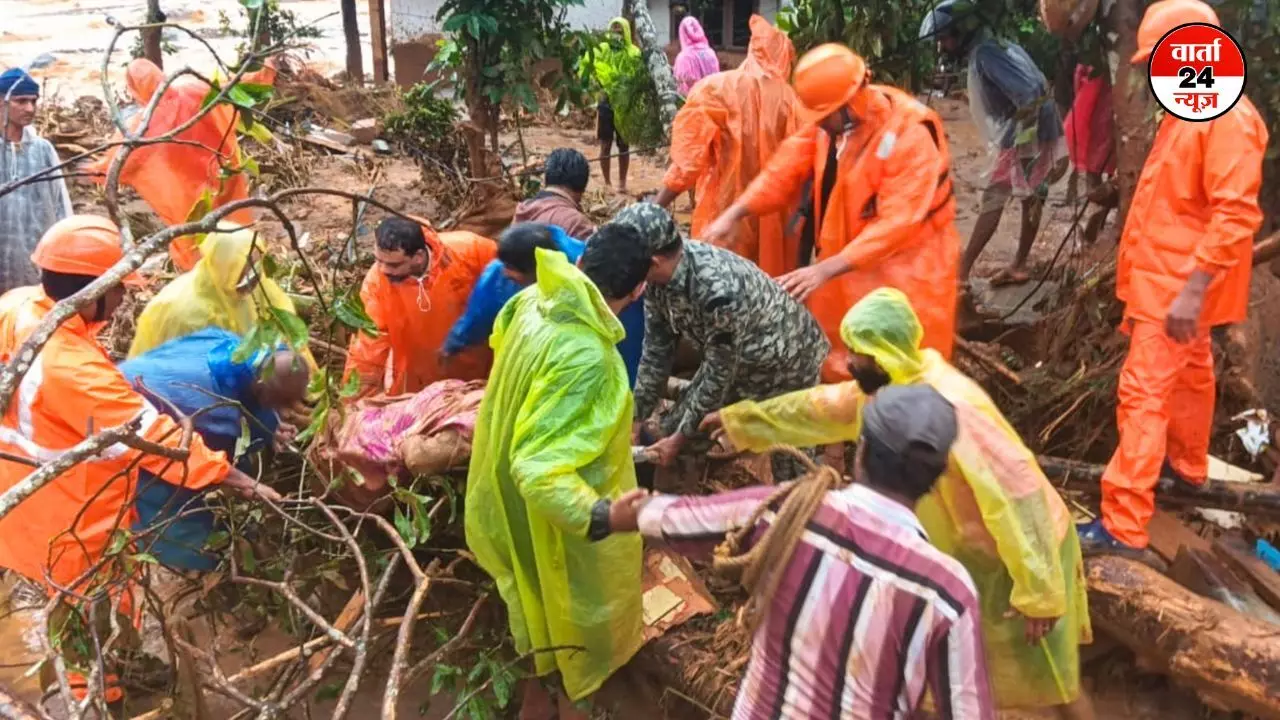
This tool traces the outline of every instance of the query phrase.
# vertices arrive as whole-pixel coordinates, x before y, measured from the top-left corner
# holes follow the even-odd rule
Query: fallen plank
[[[1173,562],[1183,547],[1203,553],[1211,553],[1211,543],[1196,533],[1184,524],[1175,516],[1167,512],[1157,510],[1148,526],[1151,549],[1168,562]]]
[[[1089,588],[1091,613],[1094,623],[1154,666],[1226,708],[1269,718],[1280,718],[1280,627],[1250,618],[1216,601],[1204,598],[1140,563],[1117,557],[1096,557],[1086,561],[1086,576]]]
[[[334,622],[334,627],[341,632],[347,633],[355,623],[363,614],[365,607],[365,598],[363,590],[358,590],[350,598]],[[309,672],[315,672],[322,667],[327,657],[333,650],[328,648],[319,651],[310,658],[308,664]]]
[[[1280,517],[1280,484],[1251,484],[1218,480],[1211,477],[1202,488],[1191,488],[1168,479],[1168,483],[1163,482],[1156,494],[1157,504],[1167,507],[1194,507],[1213,508],[1237,511],[1253,517]],[[1044,473],[1061,489],[1079,492],[1093,496],[1101,495],[1100,480],[1104,470],[1104,466],[1040,455],[1037,459]]]
[[[1275,609],[1280,611],[1280,574],[1256,557],[1243,541],[1231,536],[1224,536],[1213,544],[1212,550],[1237,572],[1242,577],[1252,584],[1257,593]]]

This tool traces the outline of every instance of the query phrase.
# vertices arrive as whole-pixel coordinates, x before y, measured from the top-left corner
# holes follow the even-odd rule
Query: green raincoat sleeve
[[[725,433],[736,448],[750,452],[760,452],[773,445],[784,444],[802,448],[856,440],[860,434],[862,409],[866,399],[855,381],[796,391],[764,401],[745,401],[720,410]]]

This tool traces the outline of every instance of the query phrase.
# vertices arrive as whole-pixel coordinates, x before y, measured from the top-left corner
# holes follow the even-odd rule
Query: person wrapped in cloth
[[[757,266],[731,251],[683,238],[669,212],[653,203],[637,203],[619,212],[612,222],[636,228],[649,247],[645,342],[635,389],[637,440],[655,440],[648,453],[658,465],[668,465],[693,436],[706,415],[744,398],[762,398],[815,385],[830,346],[815,318]],[[682,336],[691,339],[704,355],[694,377],[673,408],[658,419],[655,439],[640,425],[653,414],[672,369],[677,342]],[[794,477],[799,469],[790,458],[775,458],[774,473],[780,481]],[[596,245],[604,252],[603,238],[592,238],[587,253]]]

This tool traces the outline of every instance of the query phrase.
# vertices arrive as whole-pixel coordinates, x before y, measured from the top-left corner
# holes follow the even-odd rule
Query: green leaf
[[[213,202],[213,196],[211,190],[206,189],[200,196],[187,215],[186,222],[196,222],[200,220],[212,210]]]
[[[127,531],[119,529],[113,530],[107,552],[108,555],[114,555],[120,553],[129,542],[132,534]]]
[[[424,542],[431,536],[431,520],[428,514],[424,511],[415,509],[414,515],[414,527],[417,533],[417,537],[420,542]]]
[[[239,0],[241,6],[248,10],[253,11],[258,10],[263,7],[264,0]]]
[[[244,157],[241,163],[241,169],[253,177],[259,177],[260,173],[260,167],[257,161],[250,157]]]
[[[240,417],[240,434],[237,439],[234,450],[233,463],[238,462],[245,454],[252,443],[252,435],[251,430],[247,421],[244,417]]]
[[[441,664],[436,666],[432,679],[430,691],[432,695],[438,695],[445,687],[445,683],[453,679],[456,675],[456,668],[450,665]]]
[[[229,539],[230,535],[227,531],[217,530],[208,535],[205,543],[205,547],[211,549],[219,549],[225,545]]]
[[[493,690],[499,708],[505,709],[508,705],[512,696],[512,685],[510,676],[499,667],[493,674]]]
[[[131,559],[136,562],[157,565],[159,564],[158,559],[150,553],[139,553],[133,555]]]
[[[240,343],[232,356],[232,361],[238,363],[244,363],[261,350],[274,347],[280,336],[279,330],[272,324],[260,322],[254,326],[250,332]]]
[[[221,88],[218,82],[215,80],[210,83],[210,89],[202,100],[200,109],[203,110],[212,105],[221,93]]]
[[[339,396],[343,398],[353,397],[359,391],[361,384],[359,373],[352,372],[346,379],[339,391]]]
[[[252,108],[256,103],[253,96],[245,90],[243,86],[237,84],[229,89],[226,96],[231,103],[239,107],[246,108]],[[249,119],[246,115],[246,124]]]
[[[267,278],[275,278],[280,276],[280,268],[278,262],[274,256],[268,253],[263,255],[261,262],[261,271]]]
[[[245,542],[241,547],[241,564],[247,572],[252,573],[256,571],[257,567],[257,561],[254,555],[252,546]]]
[[[459,13],[451,16],[443,25],[443,31],[447,33],[455,32],[467,24],[471,17],[471,14]]]
[[[410,549],[414,548],[417,543],[414,528],[408,517],[403,511],[401,507],[397,506],[394,512],[394,524],[401,537]]]
[[[377,326],[367,313],[359,294],[356,290],[351,290],[337,297],[333,305],[335,317],[344,325],[351,329],[362,332],[372,337],[376,337],[380,334]]]
[[[326,401],[323,408],[317,408],[317,412],[313,413],[313,418],[311,422],[295,439],[295,444],[300,446],[308,442],[319,432],[325,428],[330,410]],[[328,396],[322,395],[322,401]]]
[[[244,94],[250,97],[255,105],[268,103],[274,95],[275,89],[273,85],[254,83],[237,83],[236,88],[242,90]]]
[[[284,337],[292,349],[298,349],[304,347],[309,340],[310,332],[305,322],[293,312],[272,306],[270,310],[272,316],[282,329]]]

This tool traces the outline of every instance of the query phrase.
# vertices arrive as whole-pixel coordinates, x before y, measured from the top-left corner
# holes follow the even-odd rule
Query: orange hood
[[[766,75],[789,81],[795,57],[795,49],[788,36],[760,15],[752,15],[749,22],[751,34],[748,50],[748,57],[739,69],[748,70],[756,69]]]

